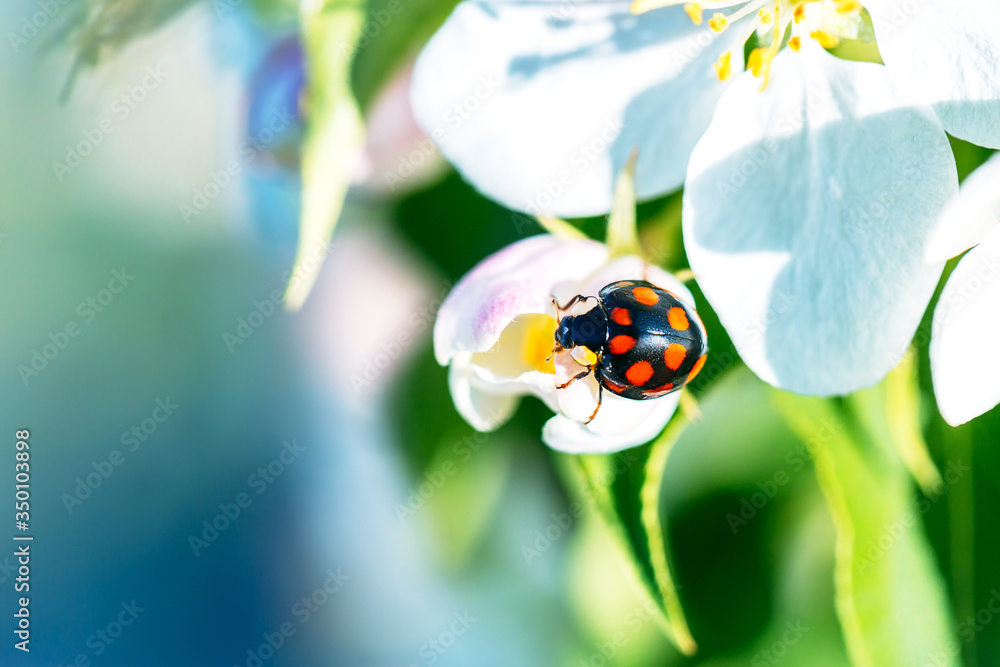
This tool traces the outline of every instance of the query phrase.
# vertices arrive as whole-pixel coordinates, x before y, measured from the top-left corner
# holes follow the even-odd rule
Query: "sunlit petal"
[[[565,216],[593,215],[609,211],[614,181],[633,148],[638,147],[637,196],[643,200],[680,187],[690,152],[707,123],[725,85],[714,72],[717,58],[741,40],[739,25],[718,36],[706,26],[695,26],[682,7],[669,7],[638,16],[631,14],[628,1],[566,3],[556,0],[525,3],[501,1],[463,2],[427,45],[416,63],[412,96],[416,119],[461,173],[485,194],[516,210]],[[742,48],[737,48],[730,63],[732,71],[742,70]]]
[[[1000,4],[993,0],[866,0],[865,5],[871,14],[880,53],[891,74],[914,99],[933,105],[947,131],[960,138],[984,146],[1000,149],[1000,79],[997,75],[997,64],[1000,60]]]
[[[945,286],[935,311],[930,353],[935,394],[941,414],[952,425],[962,424],[980,415],[1000,403],[1000,347],[997,333],[1000,329],[1000,229],[995,229],[961,260]]]
[[[796,392],[823,395],[843,394],[877,382],[901,359],[934,290],[943,266],[924,262],[925,243],[934,219],[957,189],[956,169],[946,136],[930,107],[908,107],[881,65],[837,60],[814,44],[804,43],[800,52],[784,50],[774,61],[770,86],[761,93],[758,80],[744,73],[723,96],[710,128],[693,153],[684,200],[684,236],[691,267],[746,363],[765,381]]]
[[[959,194],[950,201],[936,223],[928,245],[928,261],[943,261],[960,254],[977,244],[992,230],[1000,224],[1000,154],[994,156],[969,176],[962,184]]]

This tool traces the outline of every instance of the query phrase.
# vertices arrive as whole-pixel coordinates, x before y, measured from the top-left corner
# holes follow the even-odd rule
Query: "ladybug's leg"
[[[600,383],[598,383],[598,397],[597,404],[594,411],[590,417],[584,422],[584,425],[588,425],[595,419],[602,404],[603,396],[603,385]]]
[[[588,369],[576,375],[566,382],[562,384],[556,386],[557,389],[565,389],[577,380],[585,377],[591,373],[593,369],[589,367]]]

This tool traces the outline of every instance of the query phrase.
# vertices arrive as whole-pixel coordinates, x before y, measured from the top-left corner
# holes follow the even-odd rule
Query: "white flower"
[[[556,322],[553,298],[563,305],[577,294],[595,296],[603,286],[621,279],[645,279],[693,304],[691,294],[676,278],[632,255],[610,260],[607,246],[591,240],[566,240],[549,234],[526,238],[483,260],[455,286],[440,308],[434,330],[434,349],[438,362],[449,367],[449,386],[458,412],[477,430],[493,430],[511,417],[523,395],[535,395],[557,414],[546,423],[541,438],[552,448],[573,453],[610,452],[645,443],[660,433],[678,406],[679,392],[648,400],[628,400],[605,391],[597,417],[585,424],[597,404],[597,384],[593,374],[557,391],[557,387],[582,368],[565,352],[554,355]]]
[[[952,425],[962,424],[984,413],[1000,402],[1000,253],[1000,155],[996,155],[972,174],[965,182],[959,195],[949,203],[939,221],[933,237],[935,244],[929,250],[932,258],[947,258],[958,254],[975,245],[960,261],[948,280],[935,309],[930,352],[935,393],[942,416]]]
[[[923,261],[933,220],[957,189],[957,173],[946,133],[1000,149],[1000,13],[994,0],[867,0],[871,25],[854,0],[724,0],[682,4],[676,0],[640,0],[633,15],[628,2],[504,1],[464,0],[428,45],[416,63],[412,96],[417,121],[426,127],[454,120],[441,151],[480,190],[510,207],[534,213],[576,216],[608,211],[616,175],[634,147],[640,149],[635,182],[641,200],[684,186],[684,235],[691,267],[746,363],[767,382],[801,393],[838,395],[875,383],[895,364],[911,339],[944,265]],[[838,59],[823,49],[873,30],[885,65]],[[763,46],[752,52],[749,71],[743,72],[743,43],[756,31]]]

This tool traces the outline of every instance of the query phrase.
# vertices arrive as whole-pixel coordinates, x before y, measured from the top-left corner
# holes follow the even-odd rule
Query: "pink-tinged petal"
[[[664,428],[676,410],[679,401],[680,391],[660,398],[641,401],[627,399],[604,391],[603,403],[596,417],[588,426],[560,414],[548,420],[543,429],[542,439],[548,446],[560,451],[576,454],[608,453],[643,444],[655,438]]]
[[[1000,228],[993,231],[976,247],[963,257],[947,281],[935,310],[930,355],[934,389],[940,412],[948,423],[955,426],[965,423],[991,409],[1000,402],[1000,347],[997,333],[1000,329]]]
[[[519,315],[531,313],[554,315],[551,298],[562,291],[563,284],[577,284],[606,261],[607,250],[602,244],[589,240],[568,241],[549,235],[538,235],[515,243],[487,258],[461,279],[442,304],[434,328],[434,344],[436,359],[444,366],[459,352],[485,352],[495,345],[505,327]]]

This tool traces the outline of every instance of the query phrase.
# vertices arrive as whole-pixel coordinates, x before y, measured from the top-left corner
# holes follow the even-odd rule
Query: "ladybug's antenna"
[[[555,319],[558,327],[558,325],[561,320],[561,310],[555,297],[553,296],[551,301],[555,309],[556,315]],[[550,354],[546,359],[546,363],[552,360],[556,352],[562,351],[562,347],[557,340]]]

